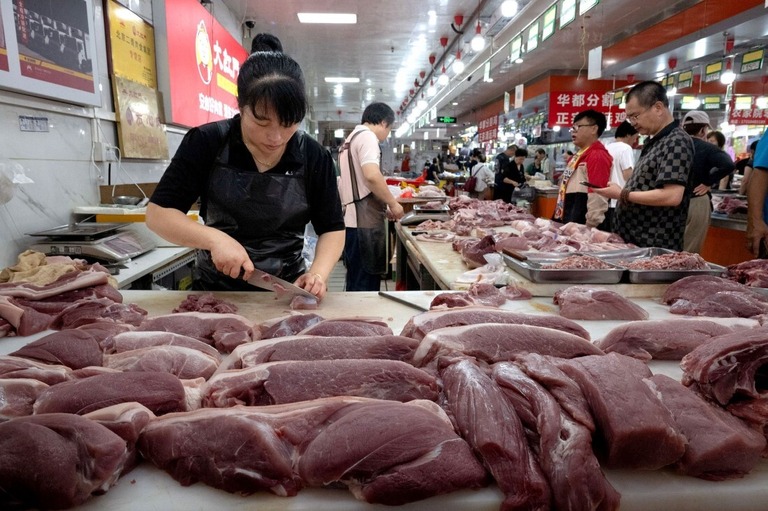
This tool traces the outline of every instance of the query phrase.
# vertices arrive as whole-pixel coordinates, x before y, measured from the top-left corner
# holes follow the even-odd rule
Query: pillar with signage
[[[549,93],[548,126],[552,127],[557,125],[564,129],[573,125],[574,119],[579,112],[589,109],[593,109],[606,115],[608,126],[615,127],[625,120],[626,114],[618,105],[614,105],[610,93],[606,91],[557,91]]]

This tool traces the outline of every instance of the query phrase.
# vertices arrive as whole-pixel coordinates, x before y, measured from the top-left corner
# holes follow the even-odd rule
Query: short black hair
[[[759,139],[752,142],[749,147],[750,149],[753,153],[756,152],[757,146],[759,142]]]
[[[535,152],[543,155],[546,156],[546,151],[542,148],[538,148]]]
[[[361,122],[376,125],[381,124],[383,121],[387,126],[391,126],[395,120],[395,114],[391,107],[385,103],[380,102],[376,102],[368,105],[363,112]]]
[[[582,119],[588,119],[592,121],[598,128],[597,132],[597,136],[600,137],[606,129],[607,124],[607,120],[604,114],[593,109],[589,109],[578,113],[573,119],[575,123]]]
[[[282,42],[274,35],[267,33],[260,33],[253,37],[251,48],[251,53],[258,51],[270,51],[283,52]]]
[[[726,139],[723,133],[719,131],[715,130],[715,131],[708,132],[706,137],[708,138],[713,137],[716,139],[718,147],[722,148],[725,146],[726,140]]]
[[[625,98],[627,104],[631,98],[635,98],[638,103],[641,107],[648,108],[652,106],[658,101],[662,103],[665,107],[669,108],[669,101],[667,96],[666,89],[658,82],[649,80],[638,83],[627,94]]]
[[[303,73],[298,63],[284,53],[271,51],[258,51],[251,54],[241,66],[237,80],[238,104],[239,109],[250,108],[253,114],[257,116],[262,115],[271,108],[283,126],[289,126],[300,123],[304,118],[308,110],[308,101],[306,95]]]
[[[528,153],[527,149],[523,148],[519,148],[515,150],[515,157],[528,157]]]
[[[638,133],[634,127],[629,121],[625,120],[617,127],[615,134],[615,138],[622,138],[634,135]]]

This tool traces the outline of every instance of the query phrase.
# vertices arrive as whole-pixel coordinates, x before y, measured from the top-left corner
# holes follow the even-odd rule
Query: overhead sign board
[[[456,117],[448,116],[438,116],[436,120],[440,123],[452,124],[457,122],[457,118]]]

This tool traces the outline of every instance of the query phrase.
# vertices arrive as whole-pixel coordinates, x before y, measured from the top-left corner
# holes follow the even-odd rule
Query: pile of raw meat
[[[314,313],[294,313],[258,323],[232,312],[181,312],[128,322],[95,315],[39,339],[0,360],[0,502],[0,507],[68,508],[104,493],[139,463],[153,463],[184,486],[200,482],[225,491],[246,495],[263,491],[290,498],[304,488],[345,487],[362,502],[398,505],[462,489],[477,489],[494,482],[503,494],[501,509],[619,509],[620,497],[600,468],[655,470],[666,466],[684,475],[716,480],[739,477],[753,470],[766,448],[757,371],[768,352],[766,329],[755,329],[739,343],[732,334],[714,349],[706,342],[686,355],[686,384],[652,373],[643,361],[620,353],[621,340],[596,345],[582,326],[562,316],[524,314],[483,305],[427,311],[412,317],[398,335],[378,318],[326,318]],[[726,363],[738,379],[721,378],[716,368]],[[208,300],[190,300],[184,308],[196,303],[216,307]],[[755,406],[739,408],[746,396]],[[643,346],[656,354],[651,340]]]
[[[501,252],[503,248],[519,251],[534,250],[544,252],[593,252],[631,248],[636,246],[624,242],[618,235],[575,223],[562,224],[541,218],[536,218],[524,209],[501,201],[485,201],[471,198],[466,195],[450,199],[448,203],[452,214],[451,220],[446,222],[428,220],[416,226],[415,230],[426,233],[439,230],[442,234],[438,237],[419,235],[432,241],[454,241],[454,237],[446,236],[443,231],[448,231],[458,236],[465,237],[467,243],[488,242],[481,239],[489,235],[493,238],[495,250]],[[514,232],[496,232],[494,227],[509,226]]]
[[[594,256],[583,254],[576,254],[578,255],[569,256],[555,263],[545,264],[541,265],[542,268],[547,269],[575,269],[584,270],[607,269],[616,268],[601,259]]]
[[[768,260],[762,259],[755,259],[732,265],[727,267],[724,277],[746,285],[751,287],[768,288]]]
[[[682,251],[676,252],[665,253],[646,258],[642,258],[632,261],[623,261],[619,264],[631,270],[693,270],[708,269],[710,265],[699,254]]]

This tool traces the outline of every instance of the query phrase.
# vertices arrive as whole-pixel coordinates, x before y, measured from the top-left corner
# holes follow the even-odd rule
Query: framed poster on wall
[[[96,55],[94,27],[93,0],[0,0],[0,14],[7,61],[7,69],[0,68],[0,86],[8,89],[74,103],[101,106],[101,97],[97,82]]]

